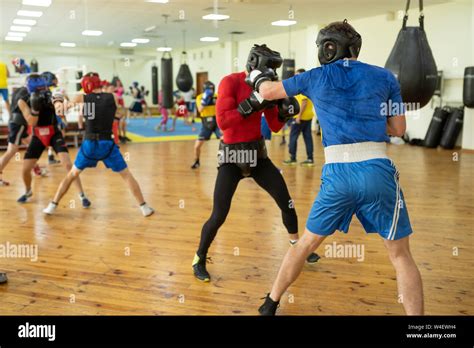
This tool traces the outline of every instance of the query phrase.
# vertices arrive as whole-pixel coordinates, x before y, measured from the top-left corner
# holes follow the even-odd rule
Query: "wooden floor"
[[[206,285],[194,279],[191,267],[202,225],[210,214],[216,169],[217,140],[204,146],[201,170],[191,172],[193,141],[122,146],[122,152],[130,155],[129,165],[141,185],[149,203],[157,209],[157,215],[147,219],[143,218],[131,196],[122,186],[120,178],[102,167],[84,172],[82,180],[93,205],[91,209],[69,208],[70,200],[77,200],[77,193],[73,187],[53,217],[45,217],[41,211],[48,203],[65,172],[61,167],[52,167],[50,177],[35,179],[33,200],[22,207],[15,200],[24,192],[20,176],[21,162],[12,162],[3,175],[12,181],[12,186],[0,188],[0,244],[38,244],[39,260],[0,258],[0,269],[8,271],[9,283],[0,287],[0,315],[96,315],[212,315],[255,314],[262,298],[269,289],[288,246],[287,235],[281,222],[280,213],[273,200],[250,179],[240,182],[228,220],[221,229],[210,252],[213,262],[208,267],[214,280]],[[459,161],[453,161],[453,151],[440,151],[407,146],[390,146],[389,152],[401,173],[401,181],[415,233],[412,238],[412,250],[423,277],[427,314],[474,315],[473,245],[474,225],[474,153],[459,153]],[[357,243],[365,246],[365,261],[345,258],[323,258],[315,265],[305,265],[303,274],[283,297],[280,313],[292,315],[403,314],[403,309],[398,302],[395,275],[378,235],[366,235],[355,218],[348,235],[337,232],[327,243]],[[282,168],[291,193],[296,202],[300,228],[304,228],[306,217],[319,188],[323,155],[319,139],[316,135],[316,168]],[[286,154],[286,148],[279,146],[280,138],[275,138],[269,147],[270,156],[279,167]],[[300,142],[299,153],[303,161],[304,148]]]

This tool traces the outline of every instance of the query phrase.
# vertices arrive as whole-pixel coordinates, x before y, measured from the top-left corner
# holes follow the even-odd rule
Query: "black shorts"
[[[34,135],[26,151],[24,159],[39,159],[46,148],[39,138]],[[64,138],[59,130],[56,130],[50,141],[50,145],[56,153],[56,154],[61,153],[68,153],[68,151]]]
[[[27,138],[28,136],[28,126],[24,125],[19,125],[15,123],[10,122],[8,126],[9,127],[9,131],[8,142],[12,144],[17,146],[21,145],[21,140]]]

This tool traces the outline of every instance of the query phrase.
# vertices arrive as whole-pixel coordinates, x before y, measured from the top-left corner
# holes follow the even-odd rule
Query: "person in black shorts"
[[[31,74],[27,79],[26,83],[29,94],[29,105],[25,100],[21,99],[18,103],[19,108],[24,116],[28,124],[33,127],[33,133],[31,141],[26,151],[23,164],[23,171],[22,175],[25,186],[25,193],[18,199],[18,203],[26,203],[33,194],[31,188],[31,184],[32,180],[31,171],[47,147],[51,146],[58,156],[62,164],[68,171],[73,167],[69,156],[67,147],[63,136],[57,125],[56,111],[53,104],[51,92],[48,89],[46,81],[39,75],[35,74]],[[84,208],[90,207],[91,203],[84,193],[79,177],[75,182],[79,191],[82,204]]]

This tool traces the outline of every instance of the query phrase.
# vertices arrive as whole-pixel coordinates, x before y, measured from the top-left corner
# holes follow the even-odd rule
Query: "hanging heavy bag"
[[[402,98],[404,103],[410,103],[409,110],[415,110],[424,106],[429,102],[433,95],[437,84],[437,68],[424,28],[423,1],[419,1],[420,8],[419,27],[407,27],[408,11],[410,4],[410,0],[407,0],[407,4],[402,28],[399,33],[395,44],[385,65],[386,68],[394,73],[400,83]]]
[[[83,72],[81,71],[77,71],[76,74],[76,80],[80,81],[76,83],[76,91],[80,91],[82,88],[81,81],[83,76]]]
[[[162,100],[162,107],[167,109],[171,109],[174,105],[173,96],[173,65],[172,58],[169,52],[165,52],[165,53],[161,59],[161,78]]]
[[[189,67],[186,63],[187,53],[183,51],[182,56],[182,63],[179,69],[178,74],[176,78],[176,84],[179,90],[183,92],[187,92],[191,90],[193,83],[193,78]]]
[[[461,131],[463,123],[464,109],[462,108],[455,108],[450,115],[446,124],[440,143],[441,147],[445,149],[453,149],[456,143],[458,137]]]
[[[155,105],[159,103],[159,92],[158,67],[154,64],[153,63],[152,70],[152,103]]]
[[[446,122],[451,112],[451,109],[446,107],[444,108],[436,107],[431,121],[425,137],[423,142],[425,147],[432,148],[436,148],[440,143],[440,142]]]
[[[465,70],[464,74],[463,93],[463,102],[466,107],[470,108],[474,108],[474,66],[470,67],[466,67]]]
[[[33,59],[30,63],[31,74],[32,73],[38,73],[39,71],[38,61],[35,59]]]
[[[285,59],[283,60],[282,71],[282,80],[284,80],[294,76],[295,74],[295,60],[293,59]]]

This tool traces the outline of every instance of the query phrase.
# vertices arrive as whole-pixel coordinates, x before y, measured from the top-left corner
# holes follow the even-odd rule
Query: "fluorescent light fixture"
[[[172,48],[170,47],[161,47],[157,48],[157,51],[162,52],[168,52],[172,51]]]
[[[119,45],[122,47],[134,47],[138,45],[135,43],[128,42],[124,42]]]
[[[23,10],[19,10],[17,13],[18,16],[29,17],[39,18],[40,17],[43,15],[43,12],[39,11],[33,11]]]
[[[23,26],[11,26],[10,29],[10,31],[21,32],[29,32],[31,31],[31,27]]]
[[[219,41],[219,38],[217,37],[201,37],[200,40],[202,42],[214,42]]]
[[[150,39],[136,38],[137,39],[133,39],[132,42],[134,43],[145,44],[150,42]]]
[[[202,19],[207,20],[216,20],[220,21],[229,19],[231,17],[227,15],[213,13],[213,14],[204,15],[202,18]]]
[[[22,32],[8,32],[7,37],[26,37],[27,34]]]
[[[153,3],[165,4],[169,2],[169,0],[147,0],[144,2]]]
[[[13,22],[13,24],[17,25],[21,25],[32,26],[36,25],[37,21],[36,20],[28,19],[14,19]]]
[[[23,0],[22,3],[23,5],[36,6],[44,7],[48,7],[51,5],[52,1],[53,0]]]
[[[104,33],[102,31],[94,30],[84,30],[82,33],[83,36],[100,36]]]
[[[143,31],[148,32],[155,30],[156,28],[156,26],[154,25],[149,27],[148,27]]]
[[[279,20],[271,23],[271,25],[276,26],[291,26],[297,23],[297,21],[291,20]]]
[[[7,41],[14,41],[19,42],[23,41],[23,37],[16,37],[6,36],[5,39]]]
[[[61,42],[60,45],[62,47],[69,47],[71,48],[76,47],[76,43],[68,42]]]

